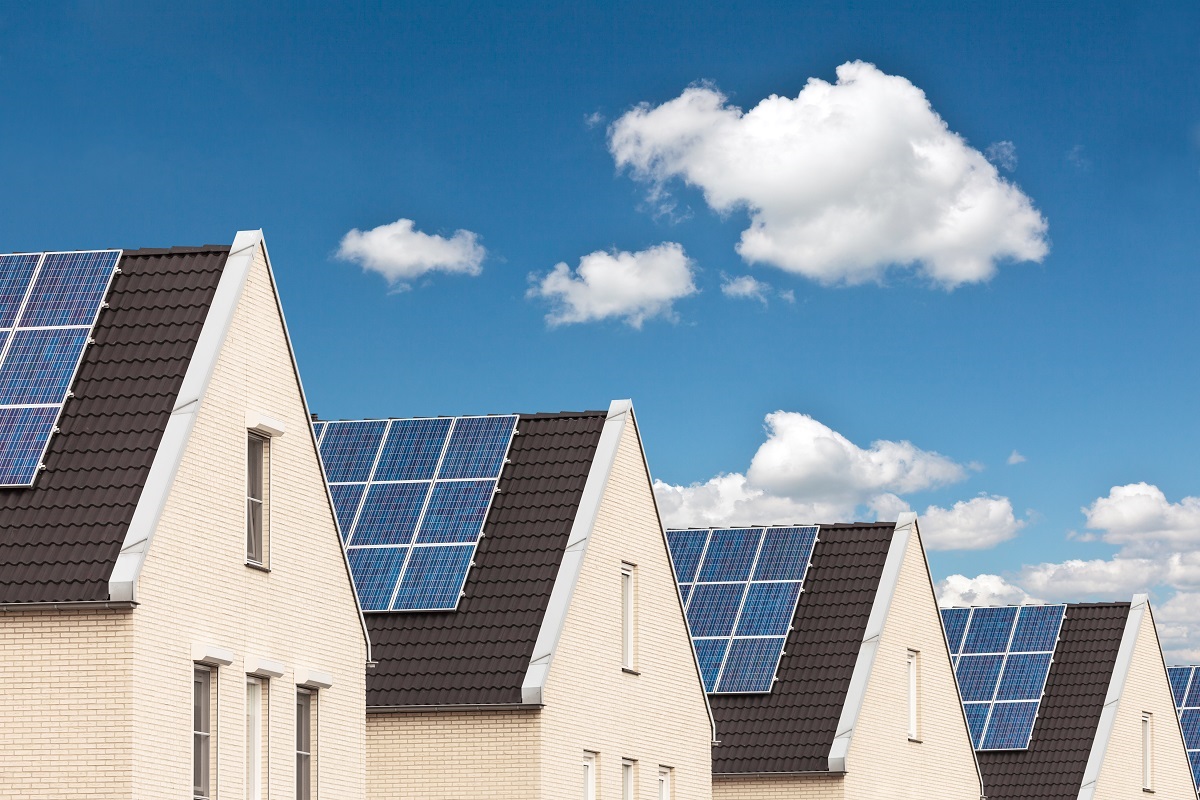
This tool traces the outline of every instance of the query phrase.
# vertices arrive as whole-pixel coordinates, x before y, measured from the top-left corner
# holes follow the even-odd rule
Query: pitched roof
[[[1116,661],[1130,607],[1129,603],[1068,604],[1048,677],[1044,695],[1028,749],[1021,751],[981,751],[977,753],[986,795],[991,800],[1075,800],[1078,796]]]
[[[493,503],[457,611],[373,613],[366,615],[376,667],[367,673],[368,707],[516,704],[522,702],[521,690],[607,414],[599,412],[521,415]]]
[[[719,744],[713,747],[713,770],[716,774],[827,772],[830,752],[896,524],[892,523],[822,525],[771,694],[745,695],[709,694]]]
[[[0,489],[0,603],[99,601],[108,600],[108,581],[181,385],[229,252],[229,246],[125,251],[94,331],[95,343],[86,349],[72,391],[44,459],[45,468],[30,488]]]

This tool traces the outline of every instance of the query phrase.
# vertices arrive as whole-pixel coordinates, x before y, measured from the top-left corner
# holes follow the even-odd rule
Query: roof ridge
[[[166,248],[154,248],[122,249],[122,256],[151,256],[177,254],[187,254],[229,252],[231,248],[229,244],[207,244],[198,246],[174,246]]]

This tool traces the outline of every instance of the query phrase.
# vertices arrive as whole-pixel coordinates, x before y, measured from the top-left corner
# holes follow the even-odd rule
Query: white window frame
[[[1142,773],[1143,791],[1154,792],[1154,736],[1153,713],[1142,711],[1141,716],[1142,756]]]
[[[634,759],[622,759],[621,768],[621,793],[622,800],[635,800],[636,794],[636,762]]]
[[[584,751],[582,758],[583,774],[583,800],[596,800],[597,766],[597,753],[590,751]]]
[[[213,796],[211,775],[212,757],[215,742],[213,740],[213,689],[215,670],[203,664],[194,664],[193,683],[193,741],[192,754],[193,798],[197,800],[207,800]]]
[[[657,800],[671,800],[672,796],[672,786],[673,768],[660,765],[658,769],[657,786]]]
[[[636,577],[636,566],[630,563],[621,563],[621,630],[622,668],[631,672],[636,671],[636,596],[637,592]]]
[[[246,563],[251,566],[267,568],[269,562],[268,551],[269,538],[271,438],[255,431],[247,430],[246,438]],[[261,485],[254,486],[254,471],[252,467],[253,449],[257,445],[259,449],[258,477]],[[255,490],[261,496],[255,497]]]
[[[909,741],[920,742],[920,701],[919,690],[920,652],[909,648],[906,653],[907,734]]]
[[[296,695],[295,740],[296,800],[312,800],[317,797],[317,763],[318,693],[311,689],[297,686]]]
[[[264,754],[263,739],[264,726],[263,721],[264,700],[267,695],[267,680],[254,676],[246,676],[246,800],[263,800],[263,758]]]

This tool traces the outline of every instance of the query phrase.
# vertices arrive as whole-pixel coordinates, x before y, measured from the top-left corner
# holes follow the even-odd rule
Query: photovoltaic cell
[[[1200,708],[1200,680],[1196,680],[1194,673],[1186,693],[1184,702],[1182,707],[1189,708]]]
[[[1167,669],[1173,697],[1179,714],[1182,731],[1192,771],[1195,787],[1200,791],[1200,668],[1193,666],[1172,666]]]
[[[1027,605],[998,607],[948,608],[941,611],[959,690],[976,750],[1010,750],[1028,748],[1066,609],[1064,605]]]
[[[1200,750],[1189,750],[1187,751],[1192,772],[1194,783],[1197,787],[1200,787]]]
[[[517,416],[343,421],[325,421],[314,424],[325,473],[356,573],[365,576],[358,588],[364,611],[417,611],[452,610],[457,607],[514,432]]]
[[[709,693],[759,693],[770,692],[819,531],[815,526],[765,527],[668,530],[667,542],[706,689]]]
[[[1177,708],[1183,707],[1193,668],[1184,666],[1173,666],[1168,668],[1169,680],[1172,692],[1174,703]]]
[[[87,345],[120,256],[120,251],[92,251],[88,252],[31,254],[0,256],[0,486],[18,487],[32,485]]]

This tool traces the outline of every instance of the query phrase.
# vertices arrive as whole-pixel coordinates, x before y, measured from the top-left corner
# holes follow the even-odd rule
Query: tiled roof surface
[[[585,412],[572,414],[522,415],[494,499],[458,609],[452,612],[371,613],[366,615],[376,667],[368,673],[368,707],[520,703],[521,689],[607,413]]]
[[[95,344],[88,347],[59,424],[61,431],[52,437],[42,471],[30,489],[0,489],[0,603],[108,600],[108,580],[173,406],[228,254],[228,246],[125,251],[94,332]]]
[[[894,524],[822,525],[772,692],[764,695],[709,695],[719,743],[713,747],[713,773],[781,773],[827,771],[829,754],[893,534]]]
[[[1077,798],[1111,678],[1129,610],[1129,603],[1068,604],[1029,749],[1022,751],[982,751],[978,755],[986,796],[991,800],[1071,800]]]

